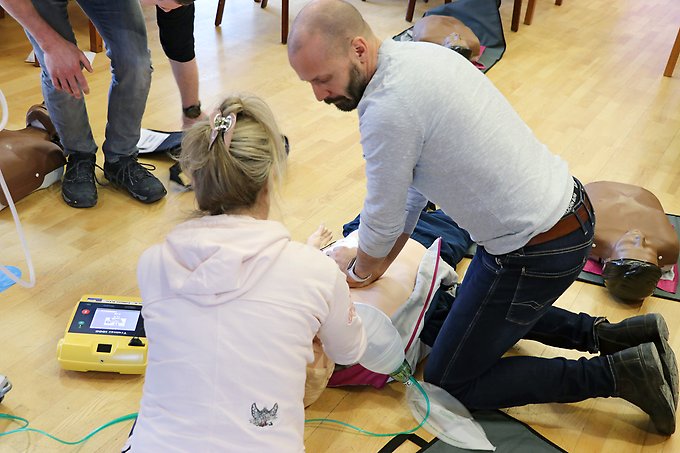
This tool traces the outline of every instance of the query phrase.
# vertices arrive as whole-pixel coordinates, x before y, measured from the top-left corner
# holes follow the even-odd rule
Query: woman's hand
[[[318,249],[320,249],[324,246],[329,243],[332,238],[332,232],[326,228],[323,222],[307,239],[306,244],[307,244]]]

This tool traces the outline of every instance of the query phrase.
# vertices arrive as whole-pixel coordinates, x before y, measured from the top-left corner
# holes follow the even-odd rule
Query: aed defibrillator
[[[141,315],[142,303],[141,298],[100,295],[84,295],[75,307],[69,322],[63,339],[59,340],[57,348],[57,357],[61,367],[67,370],[116,372],[123,374],[143,374],[147,363],[147,341],[145,335],[143,319]]]

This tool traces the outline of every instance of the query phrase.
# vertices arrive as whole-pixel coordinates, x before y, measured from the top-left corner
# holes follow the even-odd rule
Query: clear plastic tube
[[[26,288],[32,288],[35,284],[35,274],[32,262],[17,212],[9,190],[1,170],[0,171],[0,186],[2,189],[13,217],[18,235],[24,252],[29,272],[29,281],[25,281],[15,275],[4,265],[0,264],[0,269],[8,278]],[[2,118],[0,118],[0,131],[3,131],[8,121],[8,106],[2,90],[0,90],[0,108],[2,112]]]

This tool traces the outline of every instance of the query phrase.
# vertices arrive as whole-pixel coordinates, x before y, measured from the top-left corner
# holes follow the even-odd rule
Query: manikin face
[[[658,262],[656,250],[651,247],[643,233],[639,230],[628,230],[613,247],[610,260],[625,259],[633,259],[643,261],[654,264],[658,264]]]
[[[331,56],[326,50],[322,39],[318,36],[310,38],[296,53],[289,55],[290,64],[302,80],[310,83],[317,100],[334,105],[341,111],[351,111],[355,109],[362,97],[368,82],[362,74],[359,64],[353,61],[350,56],[337,55]]]

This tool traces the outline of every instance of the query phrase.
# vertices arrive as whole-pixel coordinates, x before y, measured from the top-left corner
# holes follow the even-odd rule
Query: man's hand
[[[76,98],[81,98],[81,89],[84,94],[89,94],[89,86],[81,68],[84,68],[90,73],[94,72],[85,54],[72,43],[64,39],[60,39],[49,46],[48,49],[44,49],[44,63],[55,88],[63,91]]]
[[[332,258],[337,264],[342,271],[347,275],[347,269],[350,261],[356,257],[358,249],[355,247],[334,247],[333,249],[326,251],[326,254]]]
[[[368,285],[377,279],[380,275],[372,276],[367,281],[359,282],[355,281],[348,273],[348,268],[351,261],[357,257],[358,250],[357,248],[341,247],[336,247],[326,253],[338,264],[340,269],[347,277],[347,282],[350,287],[353,288],[363,287]],[[358,275],[358,277],[362,277],[362,275]]]
[[[83,67],[91,73],[93,70],[86,56],[72,43],[61,36],[43,19],[29,0],[0,0],[0,6],[7,10],[37,42],[44,54],[44,68],[50,74],[51,80],[56,89],[65,91],[76,98],[81,98],[81,91],[88,95],[89,87],[82,71]]]

